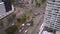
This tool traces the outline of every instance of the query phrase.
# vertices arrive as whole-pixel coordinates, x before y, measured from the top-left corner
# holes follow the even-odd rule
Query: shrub
[[[0,26],[3,26],[3,23],[0,23]]]
[[[41,2],[43,3],[47,0],[43,0]]]
[[[19,19],[18,17],[17,20],[20,24],[21,20],[20,17]]]
[[[22,23],[26,22],[27,18],[25,14],[22,19]]]

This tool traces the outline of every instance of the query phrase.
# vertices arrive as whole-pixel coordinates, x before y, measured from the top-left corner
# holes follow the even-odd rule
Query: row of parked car
[[[27,23],[22,24],[21,28],[19,30],[20,34],[27,34],[28,32],[28,28],[32,26],[33,26],[33,18],[34,18],[40,14],[41,13],[35,13],[31,19],[26,22]]]
[[[33,23],[32,19],[26,22],[27,23],[22,24],[21,28],[19,30],[20,33],[23,34],[27,34],[28,30],[29,27],[33,25]]]

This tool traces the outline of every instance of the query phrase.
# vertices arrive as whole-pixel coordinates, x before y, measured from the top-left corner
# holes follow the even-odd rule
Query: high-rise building
[[[11,3],[11,0],[0,0],[0,19],[3,18],[13,12],[13,8],[12,10],[13,7]]]
[[[14,14],[14,9],[13,5],[12,5],[10,0],[0,0],[0,32],[1,30],[0,34],[5,34],[6,27],[7,28],[13,25],[14,25],[15,21],[14,23],[13,18],[15,20],[13,16]]]
[[[45,26],[49,28],[56,29],[54,30],[60,31],[60,0],[47,0],[46,13],[45,11],[44,19],[44,23],[46,23],[46,25]]]
[[[11,9],[12,11],[11,0],[1,0],[3,1],[5,6],[6,12],[9,12]]]

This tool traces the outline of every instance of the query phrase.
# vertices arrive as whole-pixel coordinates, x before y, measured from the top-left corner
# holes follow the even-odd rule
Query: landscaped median
[[[29,15],[25,15],[21,18],[16,18],[17,22],[18,23],[16,23],[10,27],[9,27],[5,30],[5,34],[13,34],[20,28],[23,23],[27,23],[25,22],[30,19],[31,17],[32,19],[33,14],[32,16],[32,12],[30,13],[27,14]],[[28,19],[28,17],[29,17],[29,18]]]
[[[21,22],[25,22],[24,19],[24,17],[21,21],[20,18],[17,18],[17,23],[10,27],[5,30],[5,34],[13,34],[20,28],[23,23]]]

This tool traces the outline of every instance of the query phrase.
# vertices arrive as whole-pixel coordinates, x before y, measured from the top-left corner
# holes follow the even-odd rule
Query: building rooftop
[[[0,2],[0,4],[3,4],[5,2]]]
[[[1,3],[0,5],[0,9],[1,7],[0,12],[0,19],[4,18],[5,17],[13,12],[14,12],[14,7],[12,5],[12,10],[8,12],[3,12],[5,11],[4,6],[3,8]]]
[[[56,34],[60,34],[60,31],[56,31]]]
[[[43,31],[42,34],[53,34],[53,33],[45,31]]]

